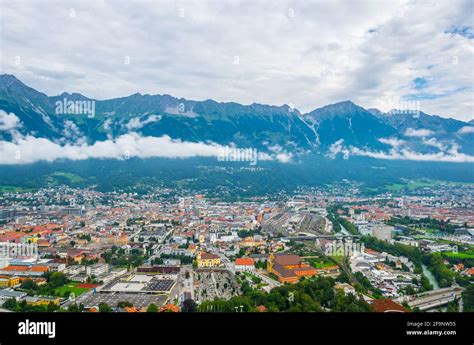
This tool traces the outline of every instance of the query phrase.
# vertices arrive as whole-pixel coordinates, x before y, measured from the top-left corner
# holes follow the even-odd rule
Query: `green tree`
[[[120,301],[117,305],[118,307],[123,308],[127,307],[129,308],[133,307],[133,304],[131,302],[125,301]]]
[[[433,287],[428,278],[423,274],[422,274],[420,283],[421,287],[420,292],[422,292],[429,291],[433,289]]]
[[[74,303],[70,305],[69,306],[67,310],[70,312],[82,312],[84,309],[84,305],[80,304],[81,305],[77,305],[76,303]]]
[[[10,298],[5,301],[2,306],[4,308],[12,311],[16,311],[18,308],[18,304],[15,298]]]
[[[103,302],[102,301],[99,305],[99,312],[112,312],[112,309],[107,305],[109,304],[107,304]]]
[[[48,282],[51,287],[52,288],[56,288],[65,285],[69,281],[67,277],[64,273],[60,272],[52,272],[53,273],[50,273],[48,279],[47,277]]]
[[[153,303],[149,305],[147,309],[147,312],[157,312],[159,311],[158,307],[154,304]]]
[[[38,286],[32,279],[25,279],[21,284],[21,288],[27,290],[37,290]]]
[[[473,312],[474,310],[474,285],[470,284],[472,285],[468,286],[462,294],[463,302],[464,303],[463,310],[467,312]]]
[[[51,302],[47,305],[46,310],[48,312],[53,312],[59,309],[60,309],[59,305],[56,304],[52,302]]]

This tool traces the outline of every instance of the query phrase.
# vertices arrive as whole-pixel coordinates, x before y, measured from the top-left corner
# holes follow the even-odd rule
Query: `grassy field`
[[[313,267],[319,269],[320,269],[333,266],[336,264],[334,262],[327,260],[323,258],[305,258],[307,259],[303,259],[307,262]]]
[[[399,192],[400,191],[405,189],[412,190],[425,187],[431,187],[435,186],[438,182],[437,181],[427,180],[411,180],[404,183],[394,183],[385,185],[385,189],[389,191]]]
[[[72,183],[79,183],[84,181],[84,178],[76,174],[67,172],[55,172],[49,176],[53,177],[64,178],[68,180]]]
[[[82,284],[79,282],[71,282],[69,283],[56,289],[55,291],[56,295],[61,296],[62,296],[68,291],[72,292],[77,296],[78,296],[91,289],[85,288],[80,288],[76,286]]]
[[[471,185],[474,183],[464,183],[456,182],[442,181],[426,179],[421,179],[419,180],[410,180],[402,181],[398,183],[393,183],[387,184],[383,187],[371,188],[366,188],[369,190],[375,192],[380,192],[383,190],[393,192],[400,192],[405,190],[410,191],[426,187],[434,187],[442,185],[454,187],[459,186],[467,185]]]
[[[22,192],[26,192],[31,191],[34,189],[14,186],[4,185],[0,185],[0,193],[8,193],[15,192],[13,193]]]
[[[387,184],[389,185],[385,185],[385,189],[389,191],[395,191],[397,192],[402,190],[406,187],[405,186],[404,184]]]
[[[449,257],[463,259],[474,259],[474,251],[470,251],[466,252],[461,252],[457,253],[451,252],[444,252],[443,254]]]

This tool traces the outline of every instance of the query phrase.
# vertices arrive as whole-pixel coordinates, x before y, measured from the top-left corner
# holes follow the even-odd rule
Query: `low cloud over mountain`
[[[180,99],[166,95],[143,95],[137,94],[117,99],[97,101],[78,94],[65,94],[55,97],[50,97],[27,86],[13,76],[1,75],[0,83],[0,164],[21,164],[62,159],[81,160],[92,158],[116,159],[162,157],[170,158],[217,157],[227,147],[258,150],[259,159],[278,161],[284,163],[297,161],[300,156],[313,154],[322,155],[332,159],[341,156],[349,160],[351,156],[365,156],[379,159],[452,162],[474,162],[474,125],[454,119],[447,119],[422,113],[410,114],[367,110],[349,101],[328,105],[305,114],[290,106],[274,106],[257,104],[219,103],[211,100],[199,101]],[[67,108],[68,101],[76,105],[85,105],[84,109],[80,107]],[[65,102],[59,114],[57,102]]]

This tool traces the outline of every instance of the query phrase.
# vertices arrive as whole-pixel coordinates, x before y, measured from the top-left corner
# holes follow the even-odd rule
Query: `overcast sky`
[[[417,100],[423,112],[466,120],[474,119],[474,6],[472,0],[420,1],[232,1],[48,1],[16,1],[2,0],[0,13],[1,31],[1,73],[13,74],[30,86],[49,95],[57,95],[64,91],[77,92],[96,99],[114,98],[135,93],[164,94],[198,100],[210,99],[243,103],[290,104],[304,112],[327,104],[349,99],[366,108],[375,107],[383,110],[413,105]]]

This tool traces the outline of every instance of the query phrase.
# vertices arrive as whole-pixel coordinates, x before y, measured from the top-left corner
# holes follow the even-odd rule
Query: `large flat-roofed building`
[[[52,304],[59,305],[61,300],[59,297],[49,296],[33,297],[27,296],[25,299],[27,303],[28,304],[36,306],[46,306],[52,303]]]
[[[7,300],[13,298],[17,301],[19,301],[28,295],[27,294],[26,292],[10,290],[9,289],[5,289],[1,290],[0,288],[0,305],[1,305]]]
[[[31,266],[15,265],[11,265],[0,269],[0,274],[3,275],[13,276],[28,277],[39,277],[49,270],[50,269],[46,266]]]
[[[143,290],[146,286],[146,284],[138,282],[119,282],[110,287],[110,291],[131,292],[139,292]]]
[[[105,263],[97,263],[86,267],[86,272],[89,276],[90,275],[98,276],[109,272],[109,265]]]
[[[148,294],[157,294],[159,293],[168,294],[175,285],[177,281],[177,275],[173,274],[167,274],[163,275],[157,274],[129,274],[131,275],[122,276],[106,284],[100,288],[100,292],[104,293],[119,292],[127,293],[131,294],[135,293]]]
[[[310,277],[316,275],[318,271],[303,261],[301,259],[298,255],[288,254],[282,254],[274,256],[273,257],[273,253],[269,258],[268,265],[268,271],[276,275],[281,283],[296,283],[302,277]]]
[[[170,266],[163,265],[159,266],[141,266],[137,268],[137,273],[156,274],[178,274],[180,271],[180,267],[176,266]]]
[[[140,283],[148,283],[155,278],[151,275],[147,275],[135,274],[130,280],[129,278],[129,282]]]
[[[98,309],[99,303],[105,303],[114,309],[120,301],[127,301],[133,304],[134,307],[141,309],[141,308],[146,309],[149,305],[153,303],[159,307],[163,306],[168,300],[168,296],[164,295],[150,294],[143,294],[120,292],[114,293],[106,293],[84,294],[77,298],[76,303],[81,303],[87,308],[94,308]]]
[[[68,266],[62,271],[66,274],[72,275],[76,275],[82,273],[83,273],[86,271],[86,267],[81,265],[70,265],[72,266]]]
[[[390,241],[392,237],[392,233],[393,227],[388,225],[382,224],[377,224],[373,229],[373,236],[377,238],[378,239],[385,241]]]
[[[48,265],[50,271],[53,272],[63,272],[66,268],[66,264],[64,263],[55,262],[52,262],[47,264],[47,267]]]
[[[14,209],[1,209],[0,212],[0,220],[7,220],[15,218],[15,217],[17,214],[16,210]]]

